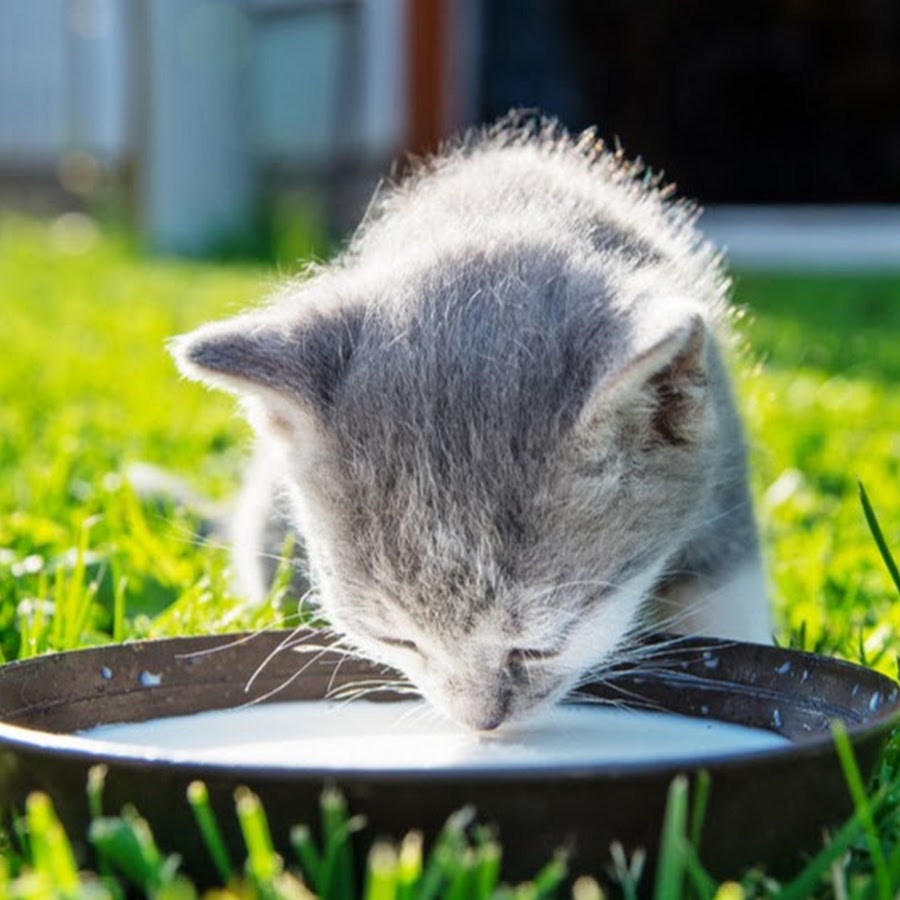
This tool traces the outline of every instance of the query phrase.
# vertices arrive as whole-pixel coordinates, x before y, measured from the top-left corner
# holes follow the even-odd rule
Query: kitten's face
[[[361,434],[326,434],[312,459],[306,442],[283,439],[284,462],[322,607],[329,621],[367,655],[403,671],[438,711],[470,728],[484,730],[521,717],[567,693],[588,670],[606,661],[636,624],[643,601],[705,503],[709,462],[702,441],[675,442],[650,437],[639,404],[627,403],[628,410],[604,420],[575,423],[548,457],[495,465],[492,483],[450,466],[441,484],[429,477],[428,466],[409,467],[411,445],[401,454],[368,445]],[[591,432],[582,444],[576,433],[581,423]],[[706,413],[695,409],[695,428]],[[413,457],[423,459],[427,449],[420,447]]]
[[[506,597],[497,597],[464,626],[436,625],[426,615],[424,622],[398,603],[354,593],[352,597],[323,584],[322,599],[331,621],[369,656],[401,670],[437,710],[453,720],[477,730],[489,730],[523,716],[565,695],[585,672],[605,659],[632,623],[635,611],[653,578],[639,577],[602,602],[592,602],[591,592],[563,583],[558,590],[513,587]],[[449,600],[463,607],[471,604],[457,596]]]
[[[283,474],[325,615],[365,652],[402,670],[439,711],[476,730],[493,728],[567,692],[588,669],[606,660],[636,623],[641,603],[706,506],[714,422],[706,395],[705,328],[700,317],[690,316],[657,341],[599,372],[577,355],[593,352],[595,336],[566,333],[566,321],[538,329],[527,317],[489,321],[505,307],[488,296],[482,309],[467,303],[456,320],[443,312],[391,340],[368,336],[353,315],[294,324],[266,316],[202,329],[174,349],[185,372],[243,395],[262,439],[280,446]],[[510,331],[524,320],[520,338]],[[518,359],[508,348],[524,347]]]

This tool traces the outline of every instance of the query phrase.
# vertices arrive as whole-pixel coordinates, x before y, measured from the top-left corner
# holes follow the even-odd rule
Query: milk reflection
[[[632,764],[751,753],[788,746],[787,740],[773,733],[711,720],[598,706],[564,706],[551,708],[519,725],[508,725],[488,734],[473,733],[437,718],[422,701],[391,703],[309,701],[271,704],[135,723],[102,726],[80,734],[91,740],[140,748],[153,757],[248,766],[397,770],[407,769],[511,767],[534,768],[568,765]]]

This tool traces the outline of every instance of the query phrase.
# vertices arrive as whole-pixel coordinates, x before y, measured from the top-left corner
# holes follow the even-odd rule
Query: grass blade
[[[867,522],[880,553],[893,581],[896,590],[900,593],[900,572],[885,539],[878,520],[861,480],[858,485],[860,499]]]
[[[492,896],[499,882],[502,853],[501,846],[495,841],[491,840],[481,845],[476,851],[476,863],[474,879],[475,883],[475,897],[487,900]]]
[[[695,896],[708,899],[715,898],[719,900],[720,887],[704,867],[697,852],[696,847],[690,843],[684,843],[685,861],[685,871],[689,885],[693,886]]]
[[[267,820],[259,798],[251,791],[245,787],[239,787],[235,792],[235,800],[237,815],[244,840],[248,852],[246,864],[249,877],[258,891],[265,896],[273,894],[272,883],[280,873],[282,868],[282,860],[274,849]]]
[[[68,839],[56,815],[49,797],[43,793],[33,793],[26,799],[26,818],[31,840],[31,849],[36,869],[45,875],[49,883],[63,896],[74,896],[79,887],[79,877],[73,851]]]
[[[568,872],[567,853],[562,850],[557,850],[552,859],[538,872],[533,881],[534,891],[532,895],[535,899],[555,896],[558,889],[565,879]]]
[[[208,790],[204,782],[194,781],[189,784],[187,791],[187,797],[197,825],[218,874],[224,885],[232,880],[234,873],[234,868],[226,847],[213,810],[209,800]]]
[[[89,810],[92,819],[97,819],[102,818],[103,814],[102,803],[102,798],[108,768],[104,765],[96,765],[91,767],[88,773],[86,789]]]
[[[356,882],[353,856],[351,852],[350,839],[351,833],[361,827],[362,819],[348,819],[346,802],[342,794],[334,788],[325,788],[321,795],[320,804],[323,827],[323,844],[322,863],[320,869],[320,884],[317,889],[325,900],[342,900],[356,897]]]
[[[572,896],[573,900],[604,900],[604,894],[599,884],[594,878],[587,876],[580,876],[574,883],[572,887]]]
[[[455,860],[459,858],[466,844],[465,831],[475,815],[472,807],[465,807],[450,815],[434,843],[425,863],[418,893],[418,900],[434,900],[438,895],[445,880],[449,875]]]
[[[862,829],[861,817],[858,810],[839,830],[817,856],[813,858],[795,878],[781,889],[777,896],[778,900],[804,900],[812,895],[834,862],[846,853],[856,842]],[[869,812],[874,815],[891,795],[896,785],[884,784],[869,799]]]
[[[729,881],[720,885],[714,894],[714,900],[744,900],[748,896],[741,884],[733,881]]]
[[[116,643],[120,643],[124,641],[126,637],[125,623],[126,607],[126,598],[128,587],[128,580],[127,576],[123,575],[114,579],[115,589],[114,588],[113,607],[112,640]]]
[[[91,767],[88,773],[86,785],[86,792],[91,821],[103,818],[102,798],[108,770],[106,766],[98,764]],[[105,855],[99,854],[98,871],[103,877],[111,874]]]
[[[195,887],[185,878],[178,877],[162,885],[152,896],[152,900],[197,900],[198,895]]]
[[[637,900],[638,894],[638,888],[643,872],[646,857],[643,849],[636,850],[629,859],[621,842],[615,841],[609,846],[612,865],[611,873],[621,891],[623,900]]]
[[[704,821],[707,808],[711,782],[710,774],[704,769],[699,772],[695,780],[694,791],[690,822],[690,841],[694,849],[699,853]]]
[[[448,872],[449,880],[449,885],[441,895],[444,900],[474,900],[474,892],[475,855],[471,847],[465,847],[452,861]]]
[[[688,782],[685,776],[679,775],[670,783],[662,830],[659,861],[657,867],[654,894],[655,900],[679,900],[683,895],[683,888],[686,860],[685,850],[688,809]]]
[[[414,900],[417,893],[416,889],[422,874],[423,864],[422,860],[423,838],[421,832],[412,831],[407,833],[402,842],[399,853],[399,871],[397,900]]]
[[[309,826],[297,825],[290,830],[290,842],[295,855],[308,882],[321,894],[321,889],[320,885],[322,860]]]
[[[875,824],[868,796],[844,724],[837,720],[832,726],[833,738],[847,784],[865,835],[873,865],[879,900],[891,900],[892,896],[890,877],[880,838]]]
[[[60,626],[58,636],[60,643],[57,648],[63,650],[77,649],[81,642],[96,593],[99,586],[96,580],[87,584],[87,556],[90,545],[90,531],[96,520],[92,517],[85,520],[82,524],[75,555],[73,567],[67,578],[63,577],[64,566],[58,570],[60,590],[56,591],[56,616]]]
[[[172,880],[178,861],[177,857],[164,857],[157,847],[148,823],[131,807],[124,807],[121,817],[107,817],[93,820],[89,829],[89,838],[100,858],[145,894],[152,894],[168,881]]]
[[[384,842],[376,842],[372,847],[368,857],[366,886],[364,896],[365,900],[395,900],[397,894],[399,867],[397,853],[391,844]]]

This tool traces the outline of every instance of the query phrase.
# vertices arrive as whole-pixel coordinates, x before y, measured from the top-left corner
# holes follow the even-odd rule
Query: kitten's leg
[[[248,466],[242,487],[236,500],[230,523],[230,538],[233,573],[238,593],[254,604],[262,603],[268,595],[281,562],[288,534],[294,531],[281,507],[279,482],[274,474],[276,468],[267,452],[257,448]],[[309,590],[309,584],[305,574],[305,563],[301,538],[297,535],[295,540],[293,562],[295,572],[291,584],[291,593],[297,601]]]
[[[728,572],[680,579],[659,591],[660,624],[671,623],[670,629],[681,634],[693,634],[729,638],[743,641],[771,644],[773,631],[764,570],[758,555],[754,554],[749,558],[730,568]]]
[[[736,418],[724,444],[728,452],[723,453],[715,491],[704,525],[671,561],[667,568],[672,575],[661,584],[657,594],[663,627],[679,633],[714,636],[759,643],[772,644],[773,632],[765,571],[762,561],[755,518],[747,480],[745,453]]]

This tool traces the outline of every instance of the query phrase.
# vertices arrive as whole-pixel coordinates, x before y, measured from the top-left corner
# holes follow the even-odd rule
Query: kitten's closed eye
[[[562,651],[563,647],[554,647],[550,648],[516,648],[508,652],[507,657],[508,662],[513,665],[526,665],[530,663],[544,662],[558,657]]]
[[[421,655],[421,650],[415,642],[407,639],[403,639],[388,637],[381,635],[373,636],[375,640],[392,647],[408,650],[417,653]]]

